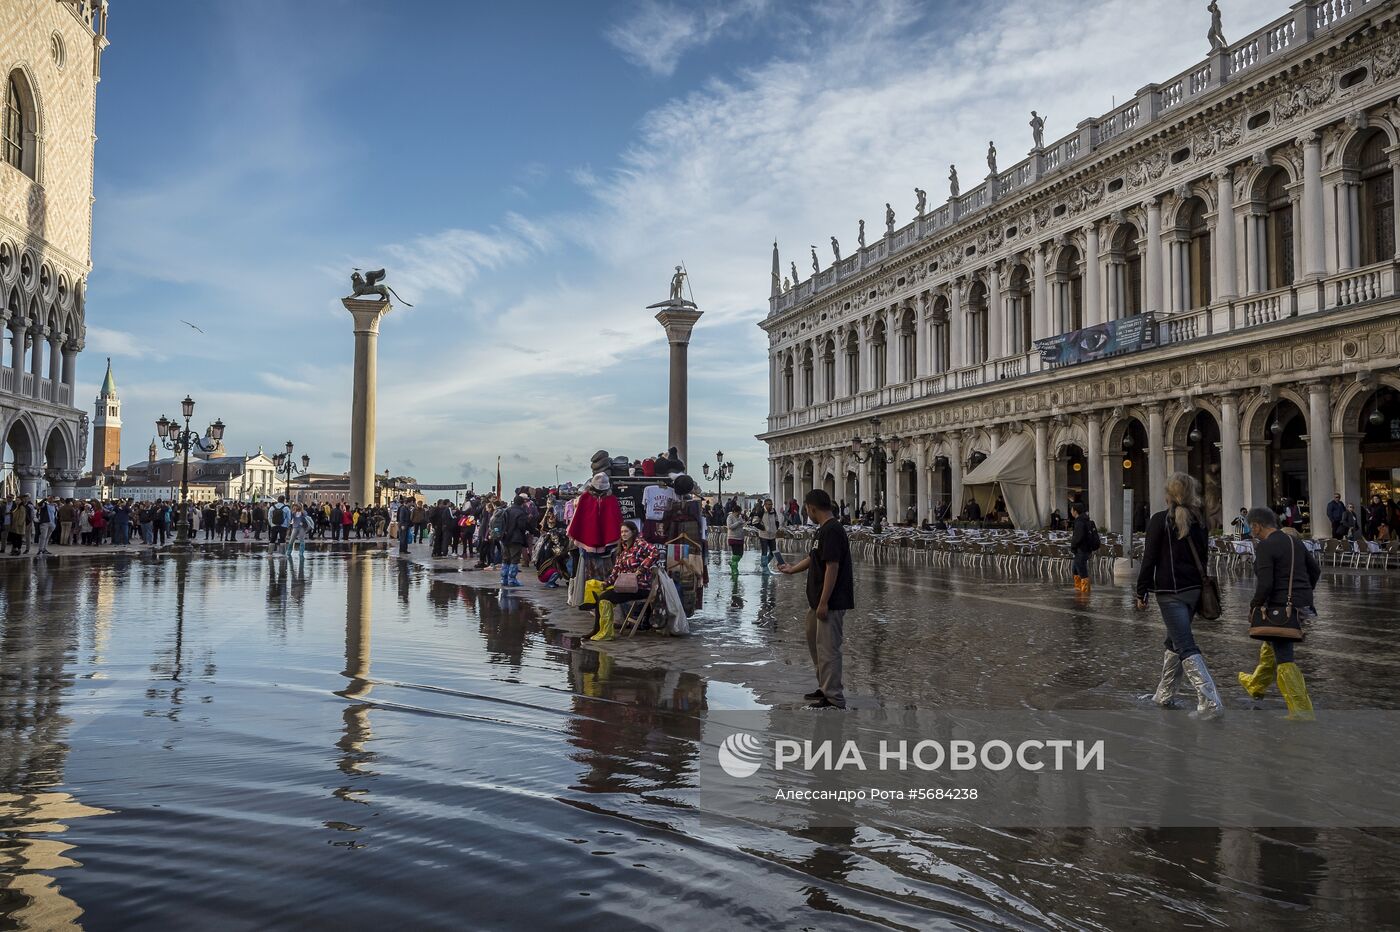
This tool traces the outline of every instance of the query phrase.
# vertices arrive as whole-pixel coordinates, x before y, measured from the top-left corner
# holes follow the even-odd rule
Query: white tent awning
[[[977,499],[985,515],[989,511],[999,489],[1011,521],[1017,529],[1032,529],[1041,526],[1035,496],[1035,459],[1032,438],[1025,433],[1012,435],[964,478],[964,485]]]

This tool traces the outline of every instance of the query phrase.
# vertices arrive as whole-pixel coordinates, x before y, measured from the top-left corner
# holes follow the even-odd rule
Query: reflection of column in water
[[[355,551],[349,556],[347,566],[345,668],[342,674],[350,680],[347,686],[335,694],[350,700],[365,699],[371,691],[370,670],[372,615],[372,574],[369,555]],[[373,757],[364,751],[364,744],[373,736],[368,716],[370,704],[366,702],[354,702],[343,712],[344,732],[336,746],[344,753],[338,763],[339,770],[347,774],[368,774],[363,765]],[[354,797],[364,791],[343,787],[335,791],[336,796],[363,802]]]
[[[337,694],[350,698],[360,698],[368,695],[370,688],[368,680],[370,665],[372,578],[368,554],[356,552],[349,556],[347,577],[346,618],[346,667],[342,674],[351,680],[350,686]]]

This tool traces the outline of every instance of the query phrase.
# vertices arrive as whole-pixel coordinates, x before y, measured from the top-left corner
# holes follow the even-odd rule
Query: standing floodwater
[[[676,648],[669,639],[632,640],[627,662],[577,647],[523,598],[446,584],[386,554],[321,552],[293,561],[247,553],[194,557],[130,556],[5,566],[0,608],[0,923],[47,930],[70,920],[86,928],[341,925],[419,928],[744,926],[832,929],[871,923],[897,927],[1124,928],[1157,924],[1227,928],[1388,926],[1400,901],[1397,833],[1353,830],[989,830],[967,825],[927,834],[890,826],[782,831],[696,811],[696,781],[708,712],[791,702],[807,682],[800,660],[802,595],[798,584],[759,574],[750,554],[737,580],[718,579],[687,649],[711,653],[704,676],[665,667]],[[932,708],[1119,708],[1147,687],[1157,630],[1129,612],[1125,594],[1103,587],[1086,606],[1035,581],[1003,582],[970,574],[856,567],[862,623],[847,634],[846,688],[859,700]],[[1392,583],[1326,580],[1319,595],[1341,617],[1310,640],[1310,685],[1320,706],[1395,708],[1398,652],[1359,621],[1394,622]],[[1202,643],[1223,665],[1249,650],[1237,632],[1203,630]]]

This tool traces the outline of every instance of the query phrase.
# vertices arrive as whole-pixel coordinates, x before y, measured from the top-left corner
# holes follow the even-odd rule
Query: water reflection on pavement
[[[5,563],[0,588],[0,923],[26,928],[244,927],[399,923],[415,929],[522,926],[846,928],[874,924],[898,928],[1122,928],[1166,924],[1229,928],[1393,926],[1400,869],[1396,832],[1287,830],[1009,831],[962,826],[932,835],[884,825],[789,832],[699,813],[692,807],[706,711],[786,703],[808,686],[802,659],[800,581],[764,577],[749,563],[737,579],[718,575],[706,598],[704,643],[726,666],[704,677],[660,663],[671,641],[655,640],[656,665],[582,649],[522,597],[442,583],[382,553],[310,552],[302,562],[234,551],[196,557],[133,555],[42,563],[31,573]],[[847,630],[847,689],[869,702],[949,708],[1118,708],[1146,689],[1158,633],[1153,616],[1133,616],[1122,591],[1102,587],[1087,604],[1031,581],[892,567],[858,572],[859,611]],[[1395,708],[1397,649],[1379,633],[1398,619],[1393,584],[1354,576],[1323,583],[1330,616],[1302,656],[1318,706]],[[1223,680],[1250,645],[1224,626],[1200,635]]]

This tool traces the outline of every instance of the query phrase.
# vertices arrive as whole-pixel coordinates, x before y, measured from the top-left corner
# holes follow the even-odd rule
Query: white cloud
[[[156,360],[164,357],[152,352],[153,347],[134,334],[124,331],[89,325],[86,329],[85,350],[95,355],[122,357],[134,357]]]
[[[604,36],[630,61],[658,75],[667,76],[673,73],[681,58],[687,53],[708,43],[725,31],[754,19],[768,7],[766,0],[735,0],[708,4],[698,9],[662,0],[639,0],[625,18],[607,29]]]

